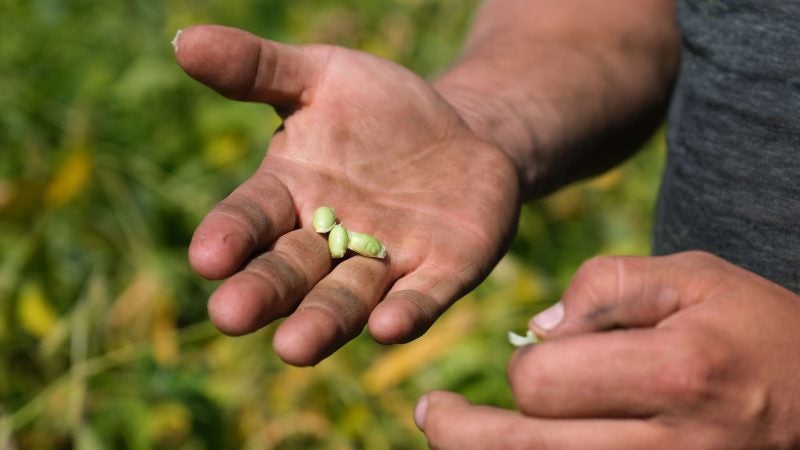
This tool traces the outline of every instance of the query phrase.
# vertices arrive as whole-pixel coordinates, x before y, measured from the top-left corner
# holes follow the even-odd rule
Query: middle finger
[[[390,283],[389,265],[387,261],[359,256],[355,256],[338,264],[331,273],[314,286],[296,310],[277,330],[273,340],[273,344],[279,356],[288,363],[301,366],[316,364],[359,334],[367,323],[370,314],[386,292]]]

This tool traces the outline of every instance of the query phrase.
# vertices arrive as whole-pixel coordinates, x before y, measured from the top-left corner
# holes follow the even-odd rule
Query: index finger
[[[304,366],[316,364],[355,337],[362,331],[372,310],[381,299],[391,280],[391,274],[386,261],[356,256],[340,263],[311,289],[294,312],[278,328],[273,339],[274,348],[280,357],[288,363],[299,366]]]
[[[509,380],[519,408],[526,414],[545,417],[649,417],[661,413],[695,407],[698,399],[714,388],[708,379],[713,375],[705,369],[714,365],[708,361],[721,357],[701,346],[695,345],[691,336],[664,329],[636,329],[570,336],[527,347],[515,353],[509,365]]]
[[[282,182],[272,175],[257,173],[216,206],[203,220],[194,233],[189,249],[189,260],[192,267],[198,274],[208,279],[222,279],[233,274],[256,252],[265,248],[280,236],[292,230],[297,220],[294,205],[288,190]]]

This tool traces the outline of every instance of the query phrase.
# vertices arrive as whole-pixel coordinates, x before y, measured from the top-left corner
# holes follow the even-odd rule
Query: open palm
[[[418,336],[454,301],[482,280],[503,253],[513,232],[519,207],[518,176],[510,160],[501,150],[475,136],[456,113],[424,80],[398,65],[361,52],[330,46],[290,46],[264,40],[240,30],[216,26],[197,26],[184,31],[177,41],[176,59],[189,75],[231,98],[272,104],[284,118],[284,124],[272,139],[267,155],[255,174],[212,210],[198,227],[190,247],[190,263],[202,277],[226,280],[209,299],[210,317],[219,328],[229,334],[246,334],[288,314],[274,336],[275,351],[287,362],[298,365],[315,364],[360,333],[367,322],[374,338],[385,343],[405,342]],[[348,229],[370,233],[382,240],[389,254],[384,261],[357,256],[333,264],[324,237],[310,229],[311,214],[320,205],[332,206]]]

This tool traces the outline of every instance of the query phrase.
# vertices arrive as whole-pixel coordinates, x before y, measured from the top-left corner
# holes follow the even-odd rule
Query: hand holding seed
[[[458,394],[432,391],[419,403],[415,416],[433,448],[464,449],[505,448],[585,449],[590,448],[636,449],[686,449],[709,448],[732,449],[795,448],[800,439],[800,393],[797,388],[797,375],[800,371],[800,296],[754,274],[708,253],[689,252],[660,257],[596,257],[580,267],[558,305],[535,316],[529,325],[546,339],[540,344],[517,349],[508,365],[508,378],[517,411],[472,404]]]
[[[386,254],[386,248],[374,237],[364,233],[355,232],[348,230],[341,224],[336,224],[336,216],[333,208],[326,206],[320,206],[315,212],[312,219],[312,223],[315,229],[319,233],[323,233],[330,232],[328,239],[329,250],[332,258],[340,258],[344,257],[346,250],[349,249],[363,256],[381,259],[385,258]]]
[[[383,343],[404,343],[421,335],[446,308],[483,280],[507,247],[519,209],[518,174],[506,153],[472,133],[460,116],[426,81],[401,66],[361,52],[324,45],[292,46],[262,39],[237,29],[214,26],[186,28],[175,40],[177,60],[189,75],[231,98],[275,105],[285,121],[272,138],[265,158],[256,171],[206,216],[196,231],[189,249],[190,264],[202,277],[224,280],[211,297],[208,308],[213,324],[230,335],[250,333],[282,317],[287,317],[274,332],[273,344],[280,358],[295,365],[314,365],[369,327],[372,337]],[[315,210],[333,198],[335,209]]]

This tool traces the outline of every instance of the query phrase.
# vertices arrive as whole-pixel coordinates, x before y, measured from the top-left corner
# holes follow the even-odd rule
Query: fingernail
[[[176,33],[176,34],[171,42],[175,52],[177,52],[179,47],[178,46],[178,42],[180,34],[181,36],[182,30],[180,29],[178,29]]]
[[[417,403],[414,413],[414,419],[417,426],[420,430],[424,431],[424,427],[425,419],[427,414],[428,402],[428,396],[424,394]]]
[[[564,308],[562,303],[558,302],[540,313],[533,317],[532,321],[532,325],[544,331],[549,331],[555,328],[564,318]]]

